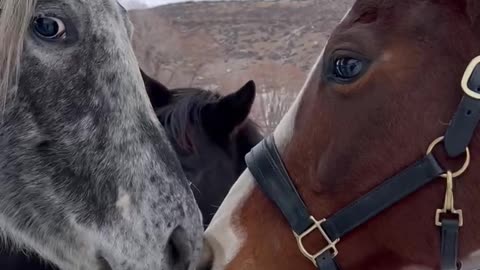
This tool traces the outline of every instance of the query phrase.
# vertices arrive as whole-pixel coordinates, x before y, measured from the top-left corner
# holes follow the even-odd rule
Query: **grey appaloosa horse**
[[[202,223],[199,211],[179,163],[149,102],[130,42],[132,29],[125,10],[113,0],[0,0],[0,108],[1,112],[0,143],[0,229],[3,239],[34,252],[63,269],[193,269],[201,248]]]

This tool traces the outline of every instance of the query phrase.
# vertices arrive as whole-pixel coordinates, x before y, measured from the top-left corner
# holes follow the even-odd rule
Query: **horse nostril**
[[[166,254],[172,268],[170,269],[188,269],[190,263],[191,253],[190,249],[188,245],[188,241],[186,231],[181,227],[176,227],[172,233],[167,243],[166,250]]]

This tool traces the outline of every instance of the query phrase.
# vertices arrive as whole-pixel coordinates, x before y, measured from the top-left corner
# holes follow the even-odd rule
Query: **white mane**
[[[27,30],[36,4],[36,0],[0,0],[0,8],[2,11],[2,16],[0,16],[0,116],[5,108],[8,92],[13,93],[18,80],[20,60],[23,48],[24,35]]]

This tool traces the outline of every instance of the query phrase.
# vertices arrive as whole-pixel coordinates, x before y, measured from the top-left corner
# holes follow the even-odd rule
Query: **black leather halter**
[[[446,191],[444,207],[436,211],[435,224],[441,228],[441,248],[440,253],[442,270],[457,270],[457,256],[459,228],[463,225],[463,212],[454,208],[453,189],[453,179],[461,175],[469,167],[470,157],[468,146],[480,119],[480,57],[476,57],[468,66],[462,80],[463,98],[444,137],[440,137],[431,144],[425,157],[417,161],[396,175],[385,181],[377,187],[354,202],[325,219],[319,220],[312,217],[297,191],[285,168],[275,143],[273,136],[268,137],[254,147],[246,157],[246,162],[248,167],[264,194],[276,204],[292,228],[300,250],[319,270],[336,270],[340,269],[335,260],[338,251],[336,245],[342,237],[393,205],[436,179],[442,177],[446,179]],[[448,157],[455,158],[465,153],[466,159],[464,166],[458,171],[454,173],[441,167],[431,152],[434,146],[443,141]],[[319,231],[328,245],[313,255],[303,246],[303,239],[315,230]],[[442,214],[450,214],[448,218]]]

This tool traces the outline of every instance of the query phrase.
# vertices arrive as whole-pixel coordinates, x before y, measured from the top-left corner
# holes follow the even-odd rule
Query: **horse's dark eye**
[[[42,16],[43,17],[36,17],[33,22],[33,29],[36,34],[40,37],[45,39],[52,40],[63,39],[65,36],[65,26],[63,22],[58,18]]]
[[[341,80],[351,80],[355,78],[359,75],[360,75],[363,70],[364,66],[364,64],[361,60],[349,57],[339,57],[341,58],[337,58],[334,62],[334,67],[333,72],[335,77]]]

